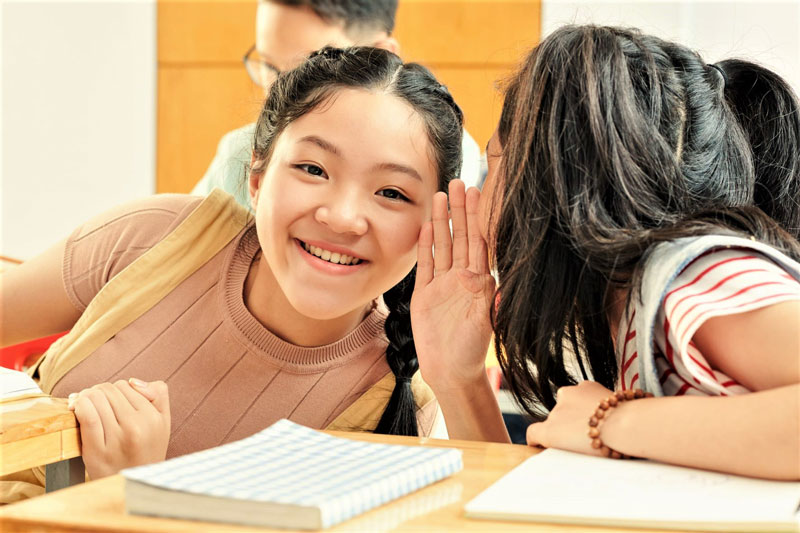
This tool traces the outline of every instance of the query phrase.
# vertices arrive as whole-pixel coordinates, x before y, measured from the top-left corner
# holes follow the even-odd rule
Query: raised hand
[[[123,468],[165,460],[170,433],[170,412],[167,385],[161,381],[147,383],[132,378],[131,380],[100,384],[70,396],[69,403],[80,425],[83,459],[90,478],[96,479],[117,473]]]
[[[480,192],[473,187],[465,193],[463,181],[453,179],[449,188],[450,212],[448,217],[447,196],[443,193],[437,193],[433,200],[432,221],[425,224],[420,235],[415,289],[411,301],[411,317],[415,343],[423,377],[434,389],[446,390],[463,386],[485,375],[485,359],[492,330],[489,314],[496,284],[489,272],[487,248],[479,230],[478,207]],[[449,220],[452,220],[452,239],[450,229]]]

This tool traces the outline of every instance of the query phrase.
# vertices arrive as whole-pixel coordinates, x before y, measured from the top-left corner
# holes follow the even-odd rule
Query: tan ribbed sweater
[[[249,224],[229,244],[155,306],[125,328],[66,374],[54,387],[53,395],[62,397],[98,383],[133,377],[149,381],[162,379],[169,385],[172,427],[168,458],[243,438],[284,417],[313,428],[323,428],[390,371],[385,359],[386,340],[382,329],[386,314],[382,305],[376,305],[359,326],[342,339],[330,345],[310,348],[296,346],[279,339],[258,322],[243,304],[243,284],[259,246],[253,224]],[[180,195],[162,195],[131,203],[107,213],[78,228],[68,239],[63,262],[63,282],[73,304],[81,312],[107,281],[161,240],[199,204],[200,198]],[[418,411],[420,435],[429,435],[438,408],[434,400]]]

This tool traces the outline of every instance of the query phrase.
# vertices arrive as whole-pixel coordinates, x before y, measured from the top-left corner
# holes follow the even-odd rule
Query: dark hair
[[[459,175],[461,164],[461,148],[463,115],[450,94],[425,67],[414,63],[403,63],[398,56],[385,50],[366,47],[339,49],[327,47],[312,54],[308,60],[293,70],[282,73],[271,87],[255,129],[253,154],[255,162],[251,172],[263,172],[271,155],[274,144],[281,133],[290,123],[323,104],[342,88],[356,88],[385,92],[406,101],[423,119],[436,164],[439,190],[446,191],[448,182]],[[419,368],[412,335],[409,306],[415,278],[415,267],[406,277],[383,295],[389,311],[385,324],[385,331],[389,342],[386,353],[387,361],[396,379],[395,388],[375,431],[381,433],[417,435],[416,408],[410,384],[411,378]]]
[[[617,289],[635,289],[643,259],[655,243],[691,235],[728,233],[750,235],[796,257],[800,257],[798,216],[800,117],[797,99],[781,79],[765,68],[743,61],[727,61],[711,67],[688,48],[631,30],[591,26],[566,26],[551,34],[531,52],[508,85],[498,132],[503,152],[500,183],[493,204],[500,206],[491,236],[499,278],[499,304],[493,317],[500,362],[513,393],[535,418],[542,414],[536,403],[552,409],[558,387],[575,383],[579,373],[613,389],[617,378],[617,367],[607,310]]]
[[[398,4],[397,0],[266,0],[279,4],[296,7],[309,7],[321,18],[328,22],[343,22],[345,30],[372,29],[382,29],[389,35],[394,30],[395,18]]]

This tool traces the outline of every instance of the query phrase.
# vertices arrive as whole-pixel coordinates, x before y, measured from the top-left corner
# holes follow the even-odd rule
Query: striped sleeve
[[[721,372],[712,368],[692,341],[692,337],[701,325],[710,318],[747,312],[790,300],[800,300],[800,283],[769,259],[750,250],[725,248],[712,251],[698,258],[687,266],[670,285],[658,314],[655,340],[660,352],[657,362],[664,392],[670,395],[699,394],[727,395],[748,392],[745,388]]]

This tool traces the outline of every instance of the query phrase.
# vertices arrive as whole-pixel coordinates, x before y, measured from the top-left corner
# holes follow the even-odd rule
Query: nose
[[[327,226],[336,233],[362,235],[367,231],[368,223],[362,203],[355,192],[342,191],[331,195],[318,207],[315,213],[315,219],[320,223]]]

